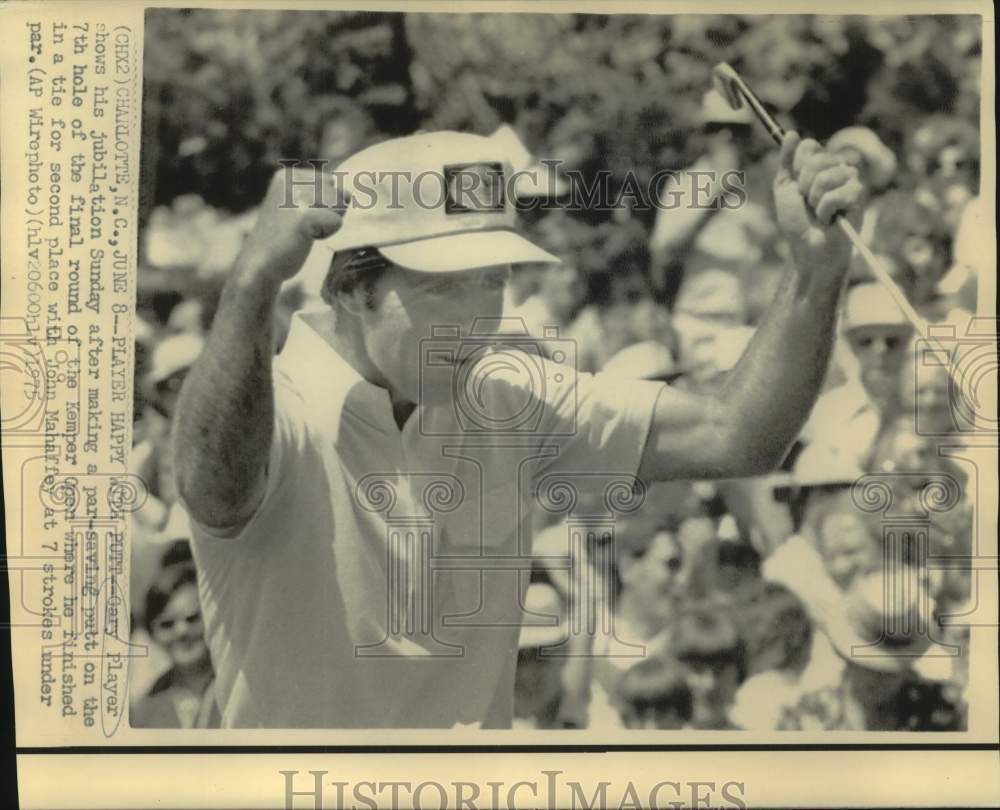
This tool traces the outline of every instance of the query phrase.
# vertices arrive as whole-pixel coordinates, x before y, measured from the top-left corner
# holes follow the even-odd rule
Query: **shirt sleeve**
[[[269,510],[277,497],[280,489],[287,485],[287,480],[294,468],[294,460],[306,442],[306,424],[301,396],[280,373],[276,373],[274,379],[274,425],[266,472],[263,496],[255,511],[245,523],[231,527],[210,527],[191,519],[194,539],[225,540],[245,539],[255,534],[254,527]]]
[[[545,407],[540,436],[543,444],[555,449],[540,461],[538,474],[567,473],[573,476],[574,484],[586,490],[604,489],[610,476],[636,476],[648,440],[657,399],[665,387],[665,383],[643,380],[628,380],[604,374],[576,373],[569,367],[551,363],[546,373]]]

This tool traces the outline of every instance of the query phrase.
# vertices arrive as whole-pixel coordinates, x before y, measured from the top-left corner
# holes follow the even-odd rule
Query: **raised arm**
[[[226,283],[205,349],[186,379],[179,398],[174,427],[175,461],[179,492],[195,520],[212,528],[236,528],[247,521],[261,501],[273,431],[274,407],[271,372],[275,301],[282,282],[300,270],[315,239],[330,236],[342,221],[336,208],[315,206],[316,201],[331,206],[336,198],[331,175],[286,168],[273,178],[254,226]]]
[[[639,474],[652,481],[679,478],[730,478],[767,472],[779,464],[807,418],[824,379],[834,338],[837,309],[849,262],[851,245],[833,223],[834,214],[845,211],[855,219],[861,188],[855,170],[812,140],[802,140],[791,131],[782,144],[780,168],[774,186],[779,227],[790,244],[793,264],[740,362],[715,394],[700,395],[669,388],[660,395]]]

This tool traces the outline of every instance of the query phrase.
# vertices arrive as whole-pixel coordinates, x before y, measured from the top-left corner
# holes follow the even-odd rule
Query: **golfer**
[[[651,381],[628,382],[580,372],[519,349],[487,349],[488,327],[499,318],[510,264],[554,259],[516,233],[513,203],[506,189],[510,165],[489,138],[443,131],[385,141],[357,154],[339,166],[352,197],[335,206],[336,178],[278,173],[225,288],[209,338],[182,389],[175,424],[176,467],[182,499],[191,514],[202,604],[224,727],[509,727],[527,572],[508,562],[531,554],[528,503],[549,476],[635,475],[644,480],[730,478],[768,471],[778,464],[809,414],[827,366],[851,246],[831,223],[838,212],[853,213],[862,190],[855,170],[815,142],[787,134],[774,187],[778,221],[793,256],[785,281],[747,350],[719,393],[707,397]],[[326,310],[297,314],[281,354],[272,362],[273,309],[280,286],[295,275],[312,250],[326,250],[332,259],[323,292]],[[319,188],[327,207],[313,205]],[[290,187],[301,202],[289,206]]]

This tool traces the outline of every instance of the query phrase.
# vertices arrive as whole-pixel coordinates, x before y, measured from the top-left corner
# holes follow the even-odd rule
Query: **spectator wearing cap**
[[[498,323],[510,264],[556,259],[519,235],[510,198],[495,194],[512,169],[490,139],[447,131],[395,139],[364,149],[339,167],[352,198],[331,208],[314,206],[317,183],[336,202],[333,178],[291,169],[276,175],[223,295],[205,348],[184,384],[175,425],[179,486],[192,521],[192,541],[225,726],[269,727],[505,727],[511,725],[518,631],[525,583],[506,568],[437,570],[432,577],[409,576],[425,537],[389,531],[393,516],[435,509],[435,553],[442,544],[459,557],[524,555],[533,495],[547,475],[614,469],[650,482],[750,474],[778,464],[813,403],[827,358],[851,245],[831,223],[839,211],[852,216],[860,188],[853,170],[838,163],[815,142],[787,135],[773,192],[794,262],[758,334],[728,380],[722,396],[705,396],[649,381],[634,381],[627,387],[532,356],[530,368],[542,369],[544,388],[520,373],[518,348],[489,342]],[[273,305],[281,283],[299,270],[311,250],[327,250],[331,266],[323,289],[328,311],[297,314],[281,354],[272,362]],[[507,421],[530,413],[522,466],[512,466],[510,442],[492,440]],[[440,515],[440,492],[422,502],[428,476],[463,485],[454,510]],[[420,205],[416,183],[395,182],[401,177],[432,179]],[[386,570],[404,572],[393,597],[388,599]],[[288,683],[289,660],[297,661],[294,684]],[[297,205],[284,204],[290,178],[293,197]],[[388,478],[377,493],[364,485]],[[397,500],[378,500],[389,487]],[[462,655],[436,655],[443,646]],[[471,407],[478,429],[467,426]]]
[[[820,398],[801,436],[805,446],[795,463],[797,471],[851,468],[860,471],[867,469],[879,430],[896,418],[901,409],[900,395],[903,368],[909,356],[908,351],[913,334],[913,328],[891,296],[880,284],[868,283],[849,288],[842,318],[842,332],[857,363],[857,376],[837,388],[830,390]]]

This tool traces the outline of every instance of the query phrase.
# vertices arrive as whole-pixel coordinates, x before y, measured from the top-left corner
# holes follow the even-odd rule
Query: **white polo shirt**
[[[317,315],[297,315],[274,371],[276,414],[265,497],[249,523],[233,538],[194,525],[193,544],[224,726],[281,728],[509,726],[512,718],[514,670],[528,572],[522,561],[532,551],[527,519],[537,487],[555,472],[603,487],[606,473],[636,474],[662,384],[574,374],[569,367],[527,356],[544,377],[544,385],[531,387],[525,374],[504,373],[503,365],[485,377],[472,423],[449,405],[417,408],[400,431],[393,417],[388,391],[363,380],[308,322]],[[482,414],[501,414],[507,433],[482,431]]]

